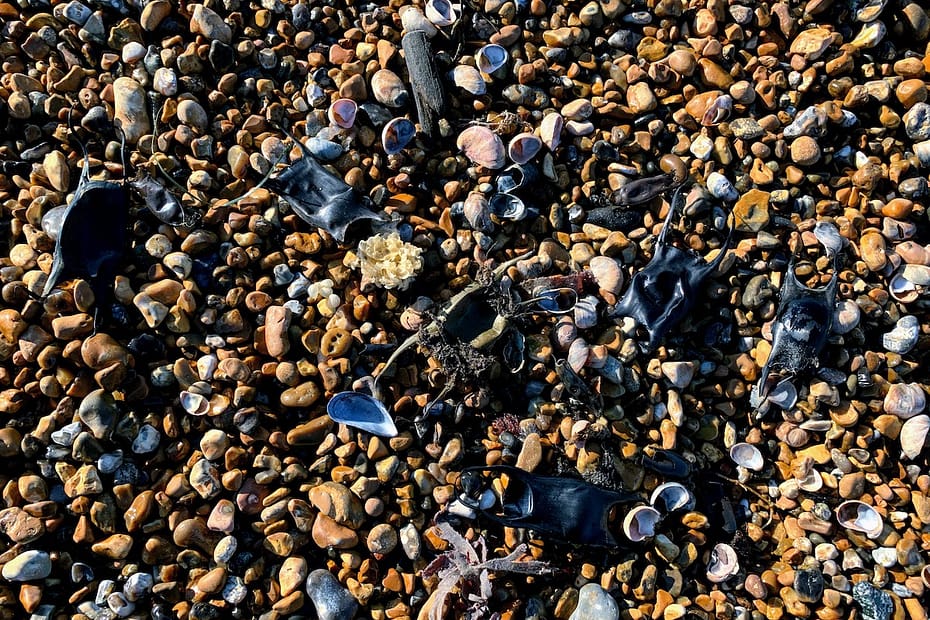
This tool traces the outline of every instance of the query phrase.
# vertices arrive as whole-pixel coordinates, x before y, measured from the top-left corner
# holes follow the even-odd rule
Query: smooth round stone
[[[398,536],[396,530],[388,524],[381,523],[374,526],[371,530],[367,538],[367,545],[370,552],[378,554],[387,554],[394,550],[398,542]]]
[[[228,603],[235,605],[242,602],[248,594],[248,589],[241,577],[230,575],[227,579],[222,590],[222,598]]]
[[[231,560],[236,553],[238,546],[238,541],[233,535],[228,535],[219,540],[215,548],[213,556],[214,560],[218,564],[225,565]]]
[[[820,601],[824,587],[824,582],[822,573],[816,569],[801,569],[796,571],[793,586],[798,595],[800,601],[806,603],[814,603]]]
[[[49,576],[52,570],[52,564],[48,552],[37,550],[30,550],[22,553],[5,564],[0,572],[5,580],[19,582],[43,579]]]
[[[144,58],[147,52],[146,48],[140,43],[132,41],[123,46],[122,51],[122,61],[128,64],[134,64]]]
[[[206,112],[202,106],[197,102],[189,99],[185,99],[178,104],[177,113],[178,119],[183,123],[191,127],[197,131],[202,132],[206,129],[208,121],[208,117]]]
[[[813,165],[819,161],[821,156],[820,148],[816,140],[809,136],[800,136],[792,142],[790,149],[792,161],[797,164],[803,166]]]
[[[189,476],[189,481],[191,485],[204,499],[208,499],[218,494],[222,489],[217,471],[211,462],[205,459],[201,459],[191,468],[191,472]]]
[[[588,620],[596,618],[600,620],[619,620],[619,608],[614,598],[597,583],[588,583],[581,588],[578,594],[578,604],[568,620]]]
[[[128,143],[135,144],[144,135],[151,131],[151,123],[148,111],[147,99],[144,87],[134,79],[127,77],[120,77],[113,82],[114,105],[114,118],[121,123],[120,127]]]
[[[904,127],[908,137],[913,140],[921,141],[930,139],[930,104],[923,102],[918,102],[909,109],[903,116]]]
[[[737,138],[744,140],[754,140],[764,135],[765,131],[759,123],[754,118],[741,118],[730,121],[730,129]]]
[[[335,577],[327,569],[316,569],[307,577],[306,589],[315,609],[319,620],[341,620],[354,617],[358,607],[358,603],[348,590],[341,585]]]
[[[227,435],[224,431],[217,429],[209,429],[202,437],[200,443],[200,447],[206,459],[211,460],[216,460],[222,457],[229,445],[229,440]]]
[[[150,593],[154,583],[154,578],[149,573],[137,572],[130,575],[123,587],[123,593],[129,601],[137,601]]]

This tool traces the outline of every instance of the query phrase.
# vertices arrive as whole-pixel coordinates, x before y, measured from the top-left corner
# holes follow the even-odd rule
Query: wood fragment
[[[444,116],[445,104],[444,94],[429,42],[425,33],[418,30],[403,35],[402,43],[409,79],[413,92],[422,133],[431,139],[439,136],[438,122]]]

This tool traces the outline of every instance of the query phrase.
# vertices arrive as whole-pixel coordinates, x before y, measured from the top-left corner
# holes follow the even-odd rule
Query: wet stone
[[[578,604],[568,620],[581,620],[589,618],[597,618],[607,620],[617,620],[620,616],[618,605],[615,600],[599,584],[589,583],[582,587],[578,593]]]
[[[820,601],[824,587],[824,582],[822,573],[816,569],[801,569],[796,571],[793,586],[800,601],[806,603],[815,603]]]
[[[336,579],[330,572],[324,569],[318,569],[311,572],[307,579],[306,588],[319,620],[341,620],[354,617],[359,604],[355,599]]]

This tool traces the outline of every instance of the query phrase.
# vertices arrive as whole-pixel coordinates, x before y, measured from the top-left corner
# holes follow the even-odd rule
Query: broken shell
[[[460,88],[473,95],[478,96],[485,94],[487,85],[479,70],[474,67],[467,65],[457,65],[452,72],[452,78],[454,83]]]
[[[840,252],[847,242],[840,234],[838,229],[834,224],[826,222],[817,222],[814,227],[814,233],[815,237],[823,246],[828,256],[834,255]]]
[[[704,113],[701,119],[701,124],[705,126],[714,126],[728,119],[732,112],[733,104],[733,100],[731,96],[727,94],[722,94],[712,101]]]
[[[327,413],[334,422],[343,424],[376,435],[384,437],[394,437],[399,433],[386,408],[380,401],[369,395],[363,393],[346,391],[338,393],[331,398],[327,405]]]
[[[709,580],[715,583],[722,583],[739,572],[739,564],[737,555],[733,547],[725,543],[718,543],[712,550],[706,573]]]
[[[331,122],[340,127],[347,129],[353,127],[358,109],[357,103],[351,99],[341,98],[333,102],[330,106],[328,112],[328,117]]]
[[[511,159],[518,164],[524,164],[531,160],[540,150],[542,146],[542,141],[534,134],[526,132],[515,135],[510,141],[508,147],[508,154]]]
[[[412,140],[415,136],[416,132],[416,128],[413,122],[403,116],[399,118],[395,118],[386,123],[382,131],[382,147],[387,154],[396,154],[403,150]]]
[[[691,510],[695,507],[696,501],[692,493],[683,485],[677,482],[666,482],[655,489],[650,497],[650,504],[659,510],[666,513],[670,513],[680,510]]]
[[[784,410],[789,410],[796,404],[798,397],[797,390],[791,381],[783,381],[770,391],[768,397],[768,401]]]
[[[599,287],[614,294],[618,294],[622,288],[624,283],[623,273],[619,263],[613,258],[605,256],[596,256],[590,260],[589,267],[596,282]]]
[[[917,300],[920,294],[915,283],[906,277],[903,269],[899,269],[889,281],[888,289],[891,296],[896,300],[902,303],[911,303]]]
[[[655,535],[656,526],[661,519],[661,515],[658,510],[650,506],[645,505],[641,505],[633,508],[625,515],[622,526],[623,532],[628,539],[633,542],[640,542]]]
[[[804,475],[797,478],[798,482],[798,487],[808,493],[817,493],[823,486],[823,479],[819,472],[813,467],[811,462],[811,466],[804,472]]]
[[[564,120],[560,113],[550,113],[544,117],[539,126],[540,139],[550,151],[555,151],[559,145],[562,131],[564,126]]]
[[[738,465],[754,471],[760,471],[764,466],[764,461],[762,453],[754,445],[744,442],[740,442],[731,447],[729,453],[732,460]]]
[[[859,500],[848,500],[839,505],[836,510],[836,517],[839,524],[845,528],[864,533],[871,539],[877,538],[882,532],[884,525],[882,517],[875,508]]]
[[[926,565],[921,572],[921,577],[924,585],[930,588],[930,565]]]
[[[587,362],[589,355],[589,348],[587,342],[582,338],[576,338],[569,347],[567,355],[567,362],[570,368],[576,372],[580,372]]]
[[[469,224],[474,230],[488,233],[493,231],[493,223],[490,218],[490,210],[488,201],[484,194],[480,192],[471,192],[465,199],[463,207],[464,215]]]
[[[458,137],[456,144],[459,149],[463,151],[468,158],[475,163],[491,169],[498,169],[504,166],[505,160],[505,149],[502,141],[498,135],[488,128],[480,125],[474,125],[462,131]]]
[[[491,212],[499,218],[514,221],[521,221],[526,215],[526,207],[522,199],[512,194],[502,193],[498,193],[493,195],[489,201],[489,207]]]
[[[476,52],[475,57],[476,64],[479,70],[490,75],[502,67],[507,63],[509,55],[505,48],[497,44],[489,44],[482,47]]]
[[[597,303],[597,297],[590,295],[579,298],[576,302],[573,309],[575,324],[579,329],[588,329],[596,326],[598,322]]]
[[[557,322],[552,333],[553,340],[558,350],[565,351],[577,337],[577,327],[569,316],[563,316]]]
[[[431,23],[438,27],[442,27],[452,25],[458,19],[458,15],[452,3],[448,0],[428,0],[425,6],[425,16]]]
[[[52,208],[42,217],[41,224],[42,229],[48,236],[57,241],[68,208],[67,204]]]
[[[200,394],[188,391],[182,391],[179,396],[179,400],[181,405],[189,414],[199,416],[205,415],[209,410],[210,407],[209,400]]]
[[[923,450],[928,431],[930,428],[930,416],[925,414],[921,414],[905,421],[900,430],[899,438],[902,454],[909,459],[915,459],[920,455]]]

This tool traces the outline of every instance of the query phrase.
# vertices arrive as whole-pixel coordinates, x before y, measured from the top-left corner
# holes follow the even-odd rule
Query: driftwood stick
[[[422,133],[431,139],[439,136],[438,124],[444,113],[445,105],[444,94],[429,42],[424,32],[418,30],[409,32],[403,36],[402,43],[409,79],[413,92]]]

